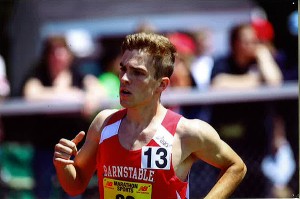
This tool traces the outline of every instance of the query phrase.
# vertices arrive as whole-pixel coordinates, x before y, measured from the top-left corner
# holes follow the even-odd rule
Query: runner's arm
[[[96,169],[96,157],[98,145],[100,137],[100,132],[102,131],[102,127],[107,118],[111,115],[114,110],[106,110],[100,112],[95,118],[91,124],[87,134],[85,142],[80,150],[77,152],[75,145],[78,144],[76,140],[63,140],[63,142],[67,142],[66,146],[58,146],[61,147],[65,147],[73,150],[74,160],[62,160],[54,156],[54,163],[59,181],[64,190],[70,195],[74,196],[80,194],[84,192],[88,184]],[[57,152],[57,148],[55,151]]]
[[[211,127],[208,123],[198,120],[192,120],[193,124],[188,127],[192,133],[190,144],[189,146],[193,156],[206,162],[220,169],[221,173],[220,177],[217,182],[205,198],[229,198],[234,191],[245,176],[247,170],[245,165],[241,158],[235,153],[231,147],[221,140],[218,134],[213,127]]]

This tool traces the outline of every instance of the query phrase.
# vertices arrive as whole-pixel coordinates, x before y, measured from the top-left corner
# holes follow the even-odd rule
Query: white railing
[[[298,99],[299,91],[298,82],[287,82],[278,87],[262,86],[254,89],[232,90],[214,90],[200,91],[196,89],[180,89],[170,88],[163,93],[161,100],[164,105],[172,106],[173,105],[204,105],[238,103],[251,102],[268,101],[292,99]],[[49,114],[79,112],[83,109],[83,102],[79,101],[75,102],[57,101],[28,101],[22,98],[10,98],[0,102],[0,116],[15,115]],[[119,102],[118,99],[113,100],[111,99],[103,99],[99,104],[100,109],[114,107],[118,106]]]

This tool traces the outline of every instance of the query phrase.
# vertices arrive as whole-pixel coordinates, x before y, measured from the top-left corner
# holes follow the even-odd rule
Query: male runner
[[[188,175],[194,162],[200,159],[220,169],[222,174],[215,185],[205,198],[228,198],[242,180],[246,172],[246,166],[238,155],[224,142],[220,138],[215,130],[207,123],[198,119],[188,119],[164,107],[160,101],[161,93],[169,86],[174,64],[176,49],[166,37],[151,33],[137,33],[126,37],[122,45],[122,57],[120,65],[120,104],[125,108],[120,110],[103,110],[95,118],[91,124],[84,144],[81,149],[77,150],[76,145],[83,140],[85,133],[81,132],[72,140],[62,139],[56,144],[53,160],[59,181],[66,192],[71,195],[75,195],[83,193],[96,170],[98,174],[100,199],[183,199],[188,198]],[[74,159],[69,159],[74,155]]]

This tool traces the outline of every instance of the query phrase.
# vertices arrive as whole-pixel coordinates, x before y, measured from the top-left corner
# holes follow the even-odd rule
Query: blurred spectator
[[[112,46],[105,48],[100,61],[103,72],[98,76],[98,79],[100,84],[104,89],[105,95],[110,98],[113,99],[118,99],[119,93],[119,89],[120,83],[118,75],[119,75],[119,71],[121,58],[121,52],[119,47],[115,46]]]
[[[182,88],[191,89],[195,88],[199,89],[199,92],[206,90],[208,88],[210,80],[210,75],[212,67],[213,61],[209,54],[210,48],[212,47],[210,43],[210,31],[202,29],[192,33],[178,32],[172,33],[168,35],[169,38],[176,48],[177,54],[174,67],[174,71],[171,77],[171,87],[176,88]],[[197,187],[190,187],[190,198],[197,198],[205,196],[213,186],[218,176],[218,170],[207,164],[199,160],[195,165],[193,171],[190,176],[190,183],[201,184],[203,178],[206,183],[201,188]],[[183,105],[171,108],[188,118],[198,118],[207,122],[210,120],[210,111],[208,106],[196,105]],[[207,174],[207,173],[209,173],[209,179]]]
[[[97,61],[100,69],[101,67],[101,72],[97,76],[95,82],[93,78],[88,84],[88,88],[92,88],[93,91],[89,92],[92,97],[96,95],[96,99],[101,102],[101,99],[105,98],[108,99],[115,100],[116,104],[112,103],[111,106],[116,107],[116,108],[120,106],[118,102],[119,90],[120,83],[118,75],[119,75],[119,71],[121,54],[120,43],[122,38],[113,38],[107,37],[109,38],[102,38],[98,40],[102,48],[100,55]]]
[[[295,64],[294,58],[286,52],[284,50],[276,48],[273,41],[275,37],[275,34],[273,26],[268,20],[266,15],[254,15],[252,18],[251,24],[253,27],[256,33],[260,43],[264,44],[269,50],[273,56],[273,57],[280,68],[282,72],[283,76],[284,81],[291,80],[297,80],[298,78],[298,69],[297,64]],[[262,9],[261,12],[263,12]],[[290,48],[293,49],[293,47]]]
[[[296,166],[294,158],[292,149],[286,137],[286,133],[285,122],[281,116],[277,113],[273,116],[272,127],[272,131],[273,133],[271,139],[271,151],[267,155],[262,161],[261,167],[264,174],[271,182],[270,195],[272,197],[278,198],[282,198],[289,197],[293,195],[293,190],[289,187],[289,183],[292,178],[294,173],[296,169]]]
[[[29,100],[54,100],[76,102],[83,102],[84,106],[83,113],[87,116],[93,114],[98,107],[100,103],[99,99],[101,98],[101,93],[98,89],[93,87],[93,82],[97,82],[97,78],[92,75],[87,75],[83,76],[79,71],[78,66],[76,66],[75,57],[71,50],[69,48],[65,37],[61,36],[51,36],[44,41],[41,58],[27,76],[24,84],[23,93],[25,98]]]
[[[98,82],[97,78],[91,75],[81,76],[78,70],[75,59],[76,58],[70,49],[64,36],[51,36],[46,38],[43,44],[43,48],[41,58],[30,72],[25,80],[23,92],[26,99],[31,100],[49,100],[73,102],[78,102],[84,104],[83,112],[71,116],[65,115],[42,115],[38,117],[31,117],[36,120],[36,124],[32,129],[32,141],[35,147],[34,166],[36,185],[35,189],[37,198],[50,198],[53,191],[53,181],[55,173],[52,163],[52,158],[53,144],[63,135],[63,137],[71,137],[73,133],[81,129],[88,129],[89,117],[99,108],[101,91],[100,87],[96,87],[94,82]],[[35,135],[42,131],[43,136]]]
[[[171,87],[176,87],[192,89],[195,88],[200,89],[200,91],[204,91],[208,88],[210,80],[210,75],[212,67],[213,62],[212,58],[209,54],[212,47],[210,43],[211,36],[209,31],[205,29],[201,29],[194,33],[176,32],[168,35],[169,39],[175,46],[177,50],[177,56],[175,62],[174,71],[171,77]],[[185,106],[177,107],[177,111],[184,115],[188,118],[198,118],[205,121],[209,122],[210,118],[210,114],[209,107],[200,105],[199,106],[193,105],[194,106],[186,105]]]
[[[7,78],[6,71],[6,66],[3,58],[0,54],[0,100],[5,97],[7,97],[10,93],[10,86]]]
[[[212,87],[216,89],[221,89],[228,88],[226,89],[239,88],[252,88],[259,86],[263,83],[270,85],[280,85],[283,79],[282,74],[270,51],[267,46],[260,43],[257,37],[256,33],[251,24],[240,24],[232,29],[230,41],[231,49],[232,50],[230,55],[217,60],[212,71],[211,80],[212,78]]]
[[[282,103],[278,102],[271,108],[275,109],[272,111],[273,119],[272,124],[273,124],[271,141],[270,152],[263,160],[262,164],[262,168],[263,172],[268,178],[272,182],[271,195],[273,197],[288,197],[292,195],[292,191],[288,185],[292,178],[296,168],[293,151],[289,142],[286,134],[286,130],[291,131],[288,133],[293,134],[295,129],[286,128],[286,121],[291,119],[291,115],[290,115],[284,119],[284,115],[282,110],[288,108],[290,104],[295,104],[288,102]],[[261,43],[267,46],[275,60],[278,64],[283,73],[284,80],[289,79],[286,74],[288,61],[287,60],[287,56],[285,52],[277,49],[273,43],[273,39],[275,35],[273,25],[267,20],[266,15],[259,15],[252,18],[252,25],[256,32],[258,38]],[[294,150],[295,152],[298,150]]]
[[[6,73],[6,66],[4,60],[0,54],[0,101],[8,96],[10,92],[10,85],[7,78]],[[1,120],[1,116],[0,118],[0,142],[2,139],[4,134]]]
[[[260,167],[258,167],[265,158],[269,151],[270,145],[276,140],[277,147],[282,145],[287,142],[282,132],[278,134],[280,125],[273,112],[273,104],[255,103],[249,103],[245,104],[234,104],[230,106],[214,106],[212,113],[212,119],[220,133],[221,137],[225,137],[227,141],[237,148],[236,150],[244,157],[249,166],[248,173],[249,177],[246,176],[245,186],[241,186],[241,194],[252,197],[253,191],[248,192],[246,186],[250,186],[250,178],[256,178],[256,185],[263,189],[260,196],[254,197],[264,197],[269,195],[268,183],[264,176],[265,173],[259,173]],[[263,34],[257,34],[257,29],[249,22],[244,24],[239,24],[232,28],[230,35],[231,54],[216,60],[211,75],[213,89],[245,89],[254,88],[263,85],[277,86],[282,84],[283,80],[283,76],[279,66],[274,57],[274,51],[262,40],[273,36],[272,29],[266,28]]]
[[[73,63],[74,57],[72,53],[68,47],[64,37],[55,36],[47,38],[43,46],[44,47],[40,61],[37,64],[30,73],[28,78],[26,79],[23,91],[25,99],[34,100],[82,100],[84,96],[83,87],[83,77],[77,76],[75,69],[72,65]]]
[[[190,88],[194,86],[195,84],[190,71],[191,64],[195,56],[196,46],[196,45],[193,39],[189,34],[180,32],[177,32],[168,34],[169,39],[176,48],[177,52],[177,54],[174,67],[174,71],[171,77],[171,87],[183,87]]]
[[[191,73],[194,79],[197,88],[201,90],[207,90],[210,84],[210,80],[211,72],[213,66],[212,49],[212,32],[208,29],[200,29],[195,31],[194,36],[196,43],[196,51],[195,58],[192,62],[191,67]]]
[[[32,178],[31,162],[32,152],[31,147],[26,145],[22,143],[10,142],[6,139],[7,134],[5,135],[7,129],[2,126],[2,118],[0,113],[0,174],[0,198],[13,198],[17,197],[22,198],[33,198],[32,189],[34,185],[34,181]],[[10,92],[10,85],[7,78],[6,73],[6,66],[4,60],[0,54],[0,107],[1,105],[1,101],[9,96]]]
[[[202,44],[196,42],[196,41],[192,34],[183,32],[168,33],[168,37],[173,44],[176,48],[177,54],[174,67],[174,71],[171,77],[171,81],[170,85],[174,88],[188,88],[186,89],[198,88],[200,87],[199,82],[201,82],[201,86],[202,88],[206,87],[207,82],[204,83],[204,81],[210,81],[205,76],[209,74],[210,72],[207,66],[203,66],[203,63],[198,65],[195,63],[201,59],[201,58],[195,60],[196,57],[200,55],[202,49],[201,45],[205,45],[204,42]],[[176,111],[184,115],[188,118],[198,118],[208,122],[210,116],[208,111],[206,107],[192,105],[194,106],[185,105],[187,106],[181,106],[173,107],[173,110],[177,109]],[[202,40],[200,33],[199,34],[199,40]],[[205,71],[208,74],[201,74]]]
[[[192,60],[193,60],[196,48],[196,46],[193,39],[189,34],[181,32],[173,32],[166,35],[171,42],[175,47],[177,52],[177,54],[175,58],[174,69],[172,76],[170,78],[170,84],[169,88],[192,88],[194,84],[190,70],[190,65]],[[171,107],[167,107],[178,113],[184,114],[183,106],[175,105]]]

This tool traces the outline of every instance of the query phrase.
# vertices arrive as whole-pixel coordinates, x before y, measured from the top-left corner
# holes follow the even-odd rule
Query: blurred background
[[[20,91],[23,77],[32,64],[33,60],[38,58],[42,39],[49,35],[58,33],[69,34],[73,31],[84,32],[88,34],[87,41],[79,42],[88,48],[90,38],[94,45],[98,45],[96,42],[102,38],[121,38],[126,34],[133,32],[140,23],[147,22],[151,23],[160,32],[178,31],[190,31],[197,28],[210,28],[214,35],[214,48],[216,54],[225,52],[228,48],[226,41],[229,28],[234,24],[246,21],[250,19],[250,13],[254,7],[258,6],[264,9],[276,32],[275,43],[278,48],[282,48],[288,51],[295,52],[297,48],[297,39],[291,35],[290,29],[293,24],[289,22],[289,18],[293,11],[297,10],[297,1],[287,0],[277,0],[271,1],[265,0],[249,1],[247,0],[242,2],[233,0],[222,3],[218,1],[190,1],[186,2],[178,1],[165,1],[161,2],[151,1],[107,1],[79,0],[71,1],[66,0],[62,1],[25,1],[1,0],[1,26],[0,37],[1,41],[0,52],[5,59],[7,67],[7,72],[11,85],[12,95],[18,95]],[[86,36],[82,36],[83,41]]]
[[[117,100],[118,90],[118,82],[115,78],[117,73],[115,68],[119,66],[120,52],[120,44],[125,35],[136,32],[144,31],[161,33],[169,37],[176,47],[180,55],[177,62],[179,74],[175,72],[172,87],[192,88],[194,93],[211,93],[211,72],[215,69],[218,58],[230,54],[232,46],[230,44],[231,31],[234,26],[246,23],[253,27],[261,43],[265,42],[272,46],[271,52],[282,76],[281,88],[286,89],[285,85],[298,85],[298,0],[185,0],[129,0],[0,0],[0,160],[0,198],[72,198],[63,193],[56,180],[52,162],[53,147],[60,137],[72,138],[76,132],[87,129],[96,112],[107,107],[118,107],[118,103],[101,103],[101,99]],[[217,102],[194,102],[190,104],[179,101],[168,106],[187,117],[197,117],[211,123],[225,140],[241,155],[247,164],[249,170],[245,180],[233,196],[238,198],[259,197],[299,197],[298,96],[298,90],[286,96],[282,92],[278,97],[261,99],[274,88],[263,90],[262,98],[240,102],[221,95]],[[191,198],[204,197],[217,178],[218,170],[200,162],[194,165],[191,177]],[[93,178],[88,189],[83,195],[73,198],[97,198],[97,181]],[[68,69],[67,73],[57,74],[60,69],[43,70],[41,65],[49,59],[47,66],[53,64],[55,68],[64,67]],[[200,69],[195,66],[204,54],[205,66]],[[229,116],[239,122],[223,126]],[[250,123],[244,126],[240,126],[242,116]],[[49,58],[51,53],[60,58]],[[51,86],[53,91],[42,89]],[[242,106],[233,107],[233,102]],[[265,86],[266,80],[259,86]],[[66,104],[73,104],[70,109]],[[38,83],[37,78],[44,79]],[[241,133],[243,128],[249,129]],[[66,46],[67,52],[62,51]]]

